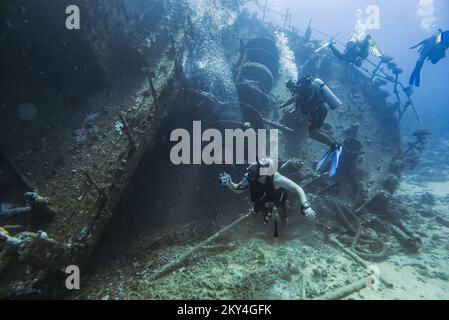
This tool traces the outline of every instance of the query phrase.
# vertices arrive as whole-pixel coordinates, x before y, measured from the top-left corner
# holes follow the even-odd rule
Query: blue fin
[[[336,174],[340,163],[340,159],[342,152],[343,149],[342,146],[338,146],[340,147],[336,150],[332,152],[332,156],[331,167],[329,172],[329,176],[333,178]]]
[[[331,151],[327,151],[323,157],[318,163],[316,169],[318,171],[319,171],[327,161],[329,158],[332,152]]]
[[[409,83],[412,87],[413,86],[419,87],[420,85],[420,70],[417,68],[415,68],[411,76]]]

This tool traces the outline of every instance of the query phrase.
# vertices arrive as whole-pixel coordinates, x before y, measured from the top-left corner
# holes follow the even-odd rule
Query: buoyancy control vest
[[[282,205],[287,199],[287,194],[284,188],[280,188],[276,190],[274,186],[274,176],[266,176],[266,180],[265,183],[261,183],[258,181],[251,181],[250,184],[251,201],[254,203],[254,208],[256,212],[262,211],[264,208],[266,203],[272,203],[276,206]]]

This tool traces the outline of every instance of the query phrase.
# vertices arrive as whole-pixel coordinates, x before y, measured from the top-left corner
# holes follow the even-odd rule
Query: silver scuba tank
[[[335,110],[342,106],[343,104],[341,101],[332,91],[321,79],[317,78],[316,80],[315,78],[315,83],[316,83],[320,86],[322,91],[323,97],[327,104],[334,110]]]

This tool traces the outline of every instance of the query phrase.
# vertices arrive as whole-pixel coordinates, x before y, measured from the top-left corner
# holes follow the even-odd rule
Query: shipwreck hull
[[[61,90],[48,84],[46,78],[41,81],[55,90],[46,98],[46,91],[32,91],[20,100],[15,95],[18,91],[9,91],[7,87],[18,74],[12,71],[2,82],[4,114],[1,123],[1,151],[6,164],[12,164],[11,172],[18,175],[13,183],[19,185],[22,190],[38,192],[49,198],[52,208],[57,212],[50,222],[35,222],[30,225],[31,218],[25,218],[23,228],[29,231],[45,230],[49,237],[62,244],[58,252],[60,256],[56,265],[52,265],[51,259],[44,265],[34,266],[28,278],[24,276],[28,263],[16,253],[3,251],[0,281],[2,285],[0,296],[17,295],[39,295],[39,289],[22,283],[38,283],[52,272],[60,272],[68,265],[73,264],[82,266],[100,238],[145,151],[153,147],[159,127],[169,111],[170,100],[175,96],[182,78],[176,52],[182,52],[184,32],[177,23],[186,18],[179,12],[180,8],[166,2],[135,2],[129,7],[123,7],[122,1],[93,3],[86,1],[79,8],[87,15],[84,33],[63,31],[52,39],[37,37],[36,42],[42,41],[48,48],[56,46],[68,36],[67,59],[63,52],[52,60],[54,70],[64,73],[64,65],[85,67],[83,61],[88,60],[94,67],[85,69],[68,78],[64,86],[80,90]],[[31,1],[23,4],[27,11],[38,17],[66,11],[62,0],[50,5]],[[159,4],[157,20],[159,24],[145,26],[146,34],[153,42],[147,46],[136,40],[130,33],[138,34],[139,22],[146,12],[154,14],[155,4]],[[39,113],[34,121],[26,122],[17,116],[17,101],[34,102]],[[18,46],[15,53],[11,50],[2,62],[11,61],[14,68],[14,55],[31,55],[32,47]],[[39,57],[31,56],[28,64],[24,66],[29,74],[39,73]],[[21,42],[29,41],[33,26],[23,26]],[[5,30],[6,42],[19,31],[11,26],[12,30]],[[19,4],[3,4],[11,14]],[[46,248],[44,244],[33,254],[45,255]],[[80,86],[73,85],[73,80],[80,76]],[[2,225],[14,224],[14,220],[3,220]],[[13,289],[22,286],[27,288],[21,292]],[[96,80],[97,86],[91,87],[92,82],[86,79]],[[24,81],[23,90],[32,84]],[[178,18],[170,21],[166,18],[171,15]],[[125,68],[116,68],[118,64],[130,66]],[[40,277],[35,277],[39,270],[44,270]],[[19,203],[23,201],[18,195],[15,200]],[[65,20],[51,21],[57,25]],[[74,253],[71,243],[78,248]],[[69,46],[70,41],[79,45]],[[129,24],[135,18],[135,25]],[[40,65],[47,72],[48,67]],[[54,108],[56,102],[60,107]]]

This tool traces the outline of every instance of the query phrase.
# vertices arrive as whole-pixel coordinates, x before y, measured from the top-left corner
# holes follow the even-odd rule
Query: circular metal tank
[[[246,62],[243,66],[240,72],[239,81],[243,81],[246,80],[250,82],[255,82],[260,89],[267,93],[271,90],[273,86],[274,80],[273,76],[270,70],[265,66],[263,64],[251,62]]]

